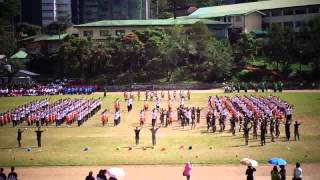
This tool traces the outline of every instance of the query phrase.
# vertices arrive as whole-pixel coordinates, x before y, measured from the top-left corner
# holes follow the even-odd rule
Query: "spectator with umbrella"
[[[285,180],[286,178],[286,174],[285,165],[287,164],[286,160],[285,160],[281,158],[276,157],[271,159],[268,162],[269,164],[274,166],[272,171],[271,172],[271,176],[272,180]],[[281,169],[280,172],[278,171],[277,166],[280,166]]]
[[[280,165],[280,172],[279,170],[280,178],[282,180],[286,180],[286,172],[285,165]]]
[[[280,180],[280,177],[279,172],[277,168],[277,166],[273,166],[273,168],[271,172],[271,180]]]
[[[247,175],[247,180],[254,180],[254,172],[257,170],[253,167],[257,167],[258,165],[257,161],[247,158],[243,158],[240,162],[242,164],[248,166],[248,167],[245,174]]]
[[[109,180],[116,180],[120,178],[125,176],[125,173],[123,169],[121,168],[111,168],[107,170],[107,174],[109,178]]]

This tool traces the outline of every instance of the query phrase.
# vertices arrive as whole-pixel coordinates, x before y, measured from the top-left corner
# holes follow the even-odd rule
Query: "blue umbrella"
[[[286,165],[287,164],[286,160],[285,160],[281,158],[273,158],[269,160],[268,163],[272,165],[278,166],[282,165]]]

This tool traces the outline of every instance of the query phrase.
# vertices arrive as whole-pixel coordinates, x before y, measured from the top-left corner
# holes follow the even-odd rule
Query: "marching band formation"
[[[75,122],[77,122],[78,126],[82,125],[85,121],[91,117],[100,110],[101,106],[101,99],[91,99],[87,100],[81,99],[72,99],[68,98],[66,99],[61,99],[51,104],[49,103],[48,99],[36,100],[20,106],[14,109],[0,114],[0,126],[6,125],[12,121],[13,128],[14,127],[27,121],[28,126],[33,126],[35,123],[37,127],[45,125],[56,124],[54,125],[59,126],[64,123],[70,125]]]
[[[252,133],[254,139],[257,139],[259,132],[262,147],[266,142],[266,135],[269,134],[273,143],[280,135],[280,127],[284,123],[285,131],[285,136],[288,141],[291,136],[290,131],[292,123],[292,115],[293,107],[286,102],[278,97],[272,96],[235,96],[231,97],[223,96],[209,96],[207,108],[208,110],[205,116],[207,128],[207,132],[212,131],[214,134],[217,130],[217,124],[219,127],[219,132],[224,132],[227,126],[230,126],[229,132],[235,135],[237,131],[242,132],[245,140],[245,144],[248,145],[249,139],[249,134]],[[96,99],[62,99],[50,104],[47,98],[46,99],[36,100],[20,106],[12,110],[0,114],[0,127],[12,122],[13,127],[26,122],[29,127],[35,125],[38,127],[46,125],[54,125],[59,126],[63,124],[70,125],[76,122],[79,127],[87,120],[100,110],[102,101],[100,98]],[[143,107],[139,110],[138,121],[140,128],[136,127],[135,131],[136,137],[136,142],[139,142],[139,132],[145,125],[147,111],[150,115],[151,130],[154,146],[156,141],[155,139],[157,130],[162,127],[172,126],[174,120],[184,128],[191,125],[191,129],[194,129],[201,119],[201,112],[205,107],[186,106],[184,101],[191,100],[191,94],[190,90],[185,91],[181,90],[178,94],[175,89],[174,91],[167,91],[167,99],[164,91],[145,91],[145,97],[143,101]],[[110,116],[113,114],[113,125],[118,126],[121,121],[121,111],[120,100],[118,97],[114,102],[114,113],[106,109],[102,111],[101,116],[102,127],[108,124]],[[134,99],[141,100],[141,92],[139,91],[135,94],[125,91],[123,95],[128,112],[132,111]],[[301,123],[295,121],[294,126],[294,134],[295,140],[299,140],[299,127]],[[154,102],[155,106],[151,109],[148,102]],[[174,102],[178,105],[175,111],[173,106]],[[163,102],[167,102],[167,107],[163,106]]]

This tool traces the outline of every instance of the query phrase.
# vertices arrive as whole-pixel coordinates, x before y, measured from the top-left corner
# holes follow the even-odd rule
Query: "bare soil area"
[[[90,170],[95,174],[101,169],[105,169],[109,167],[87,166],[76,166],[72,167],[23,167],[16,170],[21,180],[79,180],[84,179]],[[126,171],[126,176],[121,179],[128,180],[183,180],[186,178],[182,176],[183,166],[157,166],[141,165],[137,166],[131,165],[133,166],[119,166]],[[194,165],[191,179],[196,180],[206,180],[210,179],[223,180],[244,180],[247,178],[244,174],[246,167],[244,166],[230,165],[206,165],[204,166]],[[303,180],[315,180],[320,179],[320,164],[302,164],[303,172]],[[258,167],[255,174],[256,180],[270,180],[270,173],[272,166],[263,165]],[[287,170],[287,179],[291,180],[294,166],[289,164],[286,168]],[[6,174],[10,170],[5,167]]]

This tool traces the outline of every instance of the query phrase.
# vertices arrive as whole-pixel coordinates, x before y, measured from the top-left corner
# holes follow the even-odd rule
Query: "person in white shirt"
[[[127,107],[129,113],[132,109],[132,107],[133,101],[131,96],[127,101]]]
[[[156,109],[153,109],[152,114],[152,127],[155,127],[157,119],[157,113]]]
[[[160,99],[158,97],[156,100],[156,109],[159,110],[160,108]]]
[[[293,172],[293,180],[302,180],[302,176],[303,178],[302,173],[302,168],[300,167],[300,163],[297,162],[296,165],[296,167]]]

